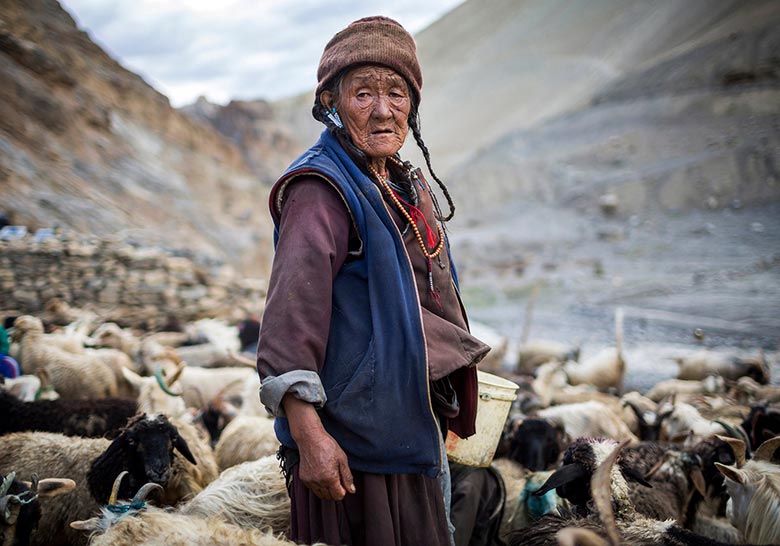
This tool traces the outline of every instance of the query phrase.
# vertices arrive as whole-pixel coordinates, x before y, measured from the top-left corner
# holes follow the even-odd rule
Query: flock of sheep
[[[521,385],[493,464],[501,469],[507,492],[502,535],[512,545],[669,545],[780,544],[780,387],[769,385],[770,365],[763,353],[751,359],[709,350],[692,351],[678,358],[679,372],[677,378],[660,381],[645,393],[622,391],[627,367],[622,346],[622,315],[616,314],[617,346],[580,361],[577,349],[557,343],[525,343],[512,370],[494,364],[491,370]]]
[[[92,313],[72,311],[67,325],[48,333],[39,317],[17,316],[11,330],[12,352],[26,375],[6,381],[0,389],[0,545],[291,544],[284,536],[289,524],[289,500],[277,458],[273,422],[258,401],[259,380],[252,359],[241,353],[237,327],[206,319],[189,324],[180,332],[141,333],[100,321]],[[765,359],[723,358],[705,350],[680,361],[680,377],[659,383],[646,393],[622,392],[626,369],[619,318],[616,347],[579,362],[579,352],[557,343],[525,343],[513,370],[489,361],[480,365],[521,385],[492,465],[502,478],[505,494],[499,539],[513,545],[646,545],[780,544],[780,387],[769,386],[769,367]]]
[[[275,454],[278,447],[271,420],[258,399],[259,380],[252,360],[240,354],[237,329],[217,320],[203,320],[188,325],[184,332],[164,332],[140,335],[111,323],[98,324],[95,316],[85,312],[84,316],[53,333],[45,333],[41,319],[30,315],[17,316],[11,329],[12,353],[26,375],[6,380],[0,391],[0,476],[0,545],[168,544],[263,545],[293,545],[283,536],[289,525],[289,499]]]

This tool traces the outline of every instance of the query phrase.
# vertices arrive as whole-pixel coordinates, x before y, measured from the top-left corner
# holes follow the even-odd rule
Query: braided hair
[[[445,217],[442,212],[433,191],[430,192],[437,219],[443,224],[453,219],[455,207],[448,189],[432,169],[430,153],[422,138],[420,127],[420,119],[418,107],[414,94],[410,93],[412,103],[408,123],[416,143],[422,152],[429,172],[444,193],[449,209],[449,214]],[[355,145],[345,128],[337,126],[328,114],[327,108],[319,100],[318,95],[312,108],[312,114],[314,118],[324,124],[349,152],[362,163],[361,167],[368,175],[368,158],[364,152]],[[330,81],[325,90],[331,93],[336,103],[341,92],[341,86],[345,75],[349,69],[345,69]],[[405,172],[399,173],[403,181],[412,187],[412,174],[415,168],[407,161],[402,161]],[[393,163],[389,162],[388,168],[392,168]],[[400,161],[400,157],[397,153],[395,157]]]

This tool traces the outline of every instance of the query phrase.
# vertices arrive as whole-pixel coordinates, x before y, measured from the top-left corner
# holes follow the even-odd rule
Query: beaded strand
[[[385,191],[389,196],[397,208],[412,227],[418,243],[426,259],[427,265],[428,289],[431,297],[441,311],[442,309],[439,292],[434,285],[433,274],[433,260],[439,256],[444,246],[444,237],[442,229],[440,225],[436,223],[438,234],[438,243],[433,252],[429,252],[421,234],[412,216],[401,203],[396,193],[390,186],[386,176],[381,176],[371,165],[367,165],[369,169],[379,182]],[[430,237],[431,231],[428,226],[428,233]],[[423,215],[423,222],[427,223]]]
[[[386,177],[381,176],[370,164],[368,168],[380,183],[395,205],[405,218],[412,228],[416,237],[418,243],[425,257],[429,260],[436,258],[440,253],[444,246],[444,239],[442,230],[438,223],[436,224],[438,235],[438,243],[435,249],[431,252],[429,252],[421,234],[415,222],[400,201],[388,183]]]

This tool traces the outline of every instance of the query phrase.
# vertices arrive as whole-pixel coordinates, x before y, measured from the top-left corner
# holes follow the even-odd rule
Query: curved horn
[[[714,422],[722,426],[731,437],[741,440],[747,445],[751,445],[747,434],[744,430],[740,425],[735,425],[726,421],[719,419],[715,419]]]
[[[665,457],[662,457],[648,472],[643,475],[645,476],[643,476],[645,480],[650,480],[652,477],[663,465],[666,462]]]
[[[39,477],[37,473],[32,473],[31,478],[30,489],[33,496],[37,495],[38,491],[38,489]]]
[[[140,488],[132,500],[132,504],[133,503],[145,502],[148,495],[154,491],[161,494],[164,492],[164,488],[160,485],[156,483],[150,482]]]
[[[15,479],[16,473],[14,470],[7,475],[3,478],[2,485],[0,485],[0,497],[4,497],[8,492],[12,483]]]
[[[113,505],[116,504],[118,494],[122,479],[126,476],[129,472],[125,470],[120,473],[114,481],[111,492],[108,502],[109,505]]]
[[[633,402],[629,400],[624,400],[623,405],[631,408],[634,412],[637,418],[642,424],[647,425],[643,415],[644,411],[640,408]]]
[[[183,371],[186,366],[186,363],[182,361],[179,361],[176,370],[168,380],[167,385],[169,388],[179,379]]]
[[[180,393],[175,393],[169,389],[164,378],[164,371],[160,365],[155,369],[154,376],[159,386],[166,394],[177,397],[182,395]]]
[[[737,439],[720,435],[714,435],[720,440],[728,444],[734,453],[735,457],[735,463],[737,468],[741,468],[746,462],[746,444],[742,441]]]
[[[226,385],[215,395],[214,399],[215,405],[221,405],[223,396],[234,386],[243,382],[245,380],[240,378],[230,382]]]
[[[572,527],[565,527],[556,533],[555,537],[559,546],[607,546],[609,543],[593,531],[584,528]]]
[[[780,447],[780,436],[776,436],[768,440],[767,440],[760,445],[755,452],[753,458],[755,460],[760,460],[771,461],[774,454]]]
[[[11,504],[19,504],[19,498],[14,495],[4,495],[0,500],[0,517],[5,524],[9,526],[13,525],[15,523],[18,516],[18,510],[13,510]]]
[[[591,491],[591,495],[607,534],[611,546],[619,546],[620,542],[612,503],[611,480],[611,471],[620,452],[631,440],[626,439],[616,446],[612,452],[599,466],[594,473],[590,483]]]
[[[257,363],[231,349],[227,351],[229,357],[237,363],[243,366],[251,367],[257,369]]]

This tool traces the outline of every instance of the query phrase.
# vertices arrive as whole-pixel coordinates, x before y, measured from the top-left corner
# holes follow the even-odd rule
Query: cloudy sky
[[[231,99],[280,98],[311,89],[316,86],[316,67],[325,44],[331,36],[355,19],[381,13],[397,20],[413,33],[422,29],[464,0],[398,0],[390,3],[370,0],[60,0],[63,5],[90,36],[125,66],[141,75],[151,84],[169,97],[174,107],[189,104],[202,94],[213,102],[226,103]]]

